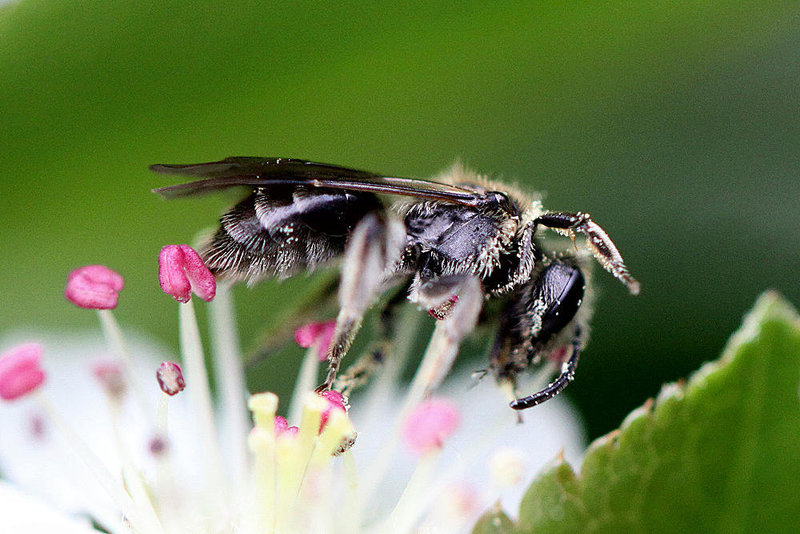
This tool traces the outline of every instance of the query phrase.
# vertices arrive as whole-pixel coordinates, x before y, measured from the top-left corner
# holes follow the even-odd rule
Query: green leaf
[[[499,507],[495,507],[480,518],[473,531],[474,534],[506,534],[510,532],[515,528],[513,522]]]
[[[800,476],[800,320],[795,310],[776,293],[766,293],[760,298],[718,361],[704,365],[686,384],[665,385],[657,399],[632,412],[619,429],[591,444],[579,475],[563,460],[558,460],[534,481],[522,501],[518,525],[513,526],[520,532],[796,532],[800,527],[800,498],[797,491]]]

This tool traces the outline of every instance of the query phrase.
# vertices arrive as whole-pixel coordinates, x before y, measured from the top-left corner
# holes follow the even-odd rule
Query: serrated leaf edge
[[[729,338],[719,358],[704,364],[690,375],[689,379],[664,384],[655,398],[648,399],[645,403],[628,414],[618,428],[594,440],[587,448],[580,471],[576,471],[561,455],[557,456],[540,471],[525,493],[526,496],[533,485],[542,478],[553,475],[556,470],[567,468],[572,481],[578,484],[583,482],[586,458],[598,453],[603,449],[609,449],[618,447],[619,436],[628,428],[643,418],[654,418],[659,407],[671,400],[681,401],[688,391],[702,386],[708,376],[733,359],[739,347],[757,340],[765,323],[771,320],[781,320],[794,324],[795,328],[800,329],[800,315],[776,290],[768,290],[761,294],[751,310],[746,313],[741,325]],[[525,525],[519,520],[516,524],[517,529],[524,530]],[[521,509],[517,517],[524,517]],[[566,495],[566,490],[559,482]]]

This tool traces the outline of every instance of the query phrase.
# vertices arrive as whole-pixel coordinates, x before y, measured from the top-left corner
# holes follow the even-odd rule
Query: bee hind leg
[[[348,241],[343,258],[338,296],[340,310],[337,316],[334,334],[328,349],[327,358],[329,365],[325,381],[317,388],[317,392],[330,389],[334,382],[342,359],[348,351],[361,325],[364,313],[377,297],[386,279],[398,262],[405,243],[405,228],[402,222],[384,213],[376,213],[367,214],[354,229]]]
[[[385,303],[380,311],[377,323],[378,338],[359,359],[348,368],[344,374],[338,377],[334,383],[334,389],[341,392],[346,397],[355,389],[361,386],[383,367],[384,362],[393,350],[399,310],[406,301],[410,283],[404,283]]]

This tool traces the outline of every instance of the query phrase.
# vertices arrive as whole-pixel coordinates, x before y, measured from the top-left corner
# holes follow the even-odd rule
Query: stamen
[[[65,291],[66,298],[81,308],[97,310],[98,316],[104,336],[113,353],[122,363],[128,384],[132,384],[143,414],[149,417],[149,410],[146,396],[140,388],[133,372],[133,363],[122,337],[121,331],[111,310],[117,306],[118,296],[124,286],[124,278],[118,273],[102,265],[87,265],[74,270],[68,275]]]
[[[254,456],[254,463],[256,483],[256,500],[254,504],[257,511],[257,531],[274,532],[275,523],[277,467],[276,428],[282,426],[275,414],[277,410],[278,402],[277,396],[271,393],[259,393],[251,396],[248,402],[248,407],[252,412],[255,425],[248,437],[248,445]]]
[[[30,415],[29,424],[29,428],[31,437],[38,441],[43,441],[47,438],[48,432],[48,428],[44,418],[40,413],[34,413]]]
[[[276,450],[275,436],[271,429],[258,425],[253,428],[248,437],[248,445],[254,456],[254,464],[256,484],[256,499],[252,506],[255,508],[257,516],[256,523],[254,530],[260,532],[275,532],[276,466]]]
[[[332,413],[338,411],[346,413],[348,405],[346,400],[342,394],[334,390],[328,390],[320,393],[319,395],[327,401],[327,406],[320,415],[320,424],[318,432],[322,433]]]
[[[459,299],[445,320],[437,321],[434,332],[400,409],[397,422],[393,426],[381,451],[376,457],[363,485],[365,499],[361,502],[366,503],[382,479],[390,465],[401,434],[401,426],[406,417],[430,390],[438,384],[450,368],[458,350],[461,338],[471,330],[477,320],[483,298],[478,279],[471,277],[463,281],[459,293]]]
[[[164,436],[160,435],[156,435],[149,441],[148,445],[148,449],[151,454],[155,457],[159,457],[166,453],[169,448],[169,442]]]
[[[498,450],[493,454],[489,461],[489,469],[494,485],[502,489],[510,488],[515,486],[522,482],[526,474],[526,468],[525,455],[523,451],[516,448],[506,447]]]
[[[351,422],[344,411],[335,411],[330,414],[318,441],[311,460],[312,465],[318,468],[329,463],[332,456],[342,454],[348,450],[355,440],[355,432]]]
[[[316,440],[322,425],[322,413],[330,408],[331,404],[328,400],[314,393],[309,393],[306,397],[301,418],[298,435],[299,439],[299,446],[307,463],[316,444]]]
[[[276,513],[276,531],[283,531],[289,525],[297,499],[300,494],[307,469],[316,445],[322,412],[328,407],[328,401],[313,393],[307,393],[305,400],[298,432],[296,436],[284,435],[277,440],[277,459],[278,483]]]
[[[254,421],[257,427],[271,431],[275,425],[275,414],[277,410],[278,402],[278,397],[272,393],[266,392],[252,395],[248,402],[248,407],[252,412]]]
[[[284,417],[280,416],[276,416],[274,420],[274,432],[277,437],[287,430],[289,426],[288,421]]]
[[[418,518],[423,516],[427,512],[427,508],[434,503],[438,497],[447,492],[451,488],[460,484],[464,477],[464,471],[473,471],[484,467],[478,464],[478,460],[484,457],[502,435],[506,432],[516,419],[516,414],[506,413],[505,415],[487,423],[479,437],[470,441],[468,446],[460,450],[459,461],[455,463],[443,474],[439,474],[434,482],[428,485],[421,500],[422,505],[418,506],[412,513]],[[497,499],[497,495],[493,488],[487,488],[486,497],[482,502],[490,502]]]
[[[163,528],[141,474],[132,461],[127,447],[122,438],[118,413],[114,413],[112,419],[114,438],[116,443],[115,447],[121,459],[121,473],[124,487],[132,499],[143,520],[147,522],[149,527],[155,533],[163,532]],[[117,412],[117,407],[111,405],[112,411]]]
[[[174,297],[178,302],[185,303],[189,301],[193,292],[202,299],[208,302],[214,298],[216,291],[216,282],[214,277],[202,261],[196,251],[187,245],[166,245],[159,253],[159,283],[164,292]]]
[[[127,385],[120,362],[113,360],[98,360],[92,366],[92,373],[109,397],[113,399],[117,403],[121,401],[127,390]]]
[[[438,450],[433,450],[428,454],[423,454],[409,482],[405,488],[397,504],[386,521],[383,531],[392,533],[397,532],[410,532],[419,515],[415,513],[422,503],[422,496],[433,479],[435,465],[438,459]]]
[[[288,421],[284,417],[280,416],[276,416],[274,424],[274,430],[276,437],[284,434],[291,435],[296,435],[300,429],[296,426],[289,426]]]
[[[283,434],[276,442],[275,453],[276,482],[275,517],[275,532],[289,532],[293,530],[290,526],[303,481],[310,453],[304,454],[306,447],[302,447],[303,437],[302,423],[296,435]]]
[[[343,508],[344,512],[339,523],[341,526],[340,530],[344,532],[352,532],[356,534],[360,533],[361,519],[359,501],[359,496],[358,475],[355,460],[352,451],[348,450],[342,454],[346,490]]]
[[[246,401],[248,394],[235,320],[235,312],[230,288],[224,284],[218,286],[215,298],[209,308],[209,322],[214,358],[214,371],[218,386],[219,410],[224,431],[224,438],[228,440],[227,457],[233,487],[245,488],[249,470],[249,458],[247,444],[247,436],[250,429],[246,406]]]
[[[36,343],[27,343],[11,348],[0,356],[0,398],[7,400],[14,400],[36,390],[44,381],[46,375],[40,366],[42,347]]]
[[[303,400],[307,394],[313,390],[316,385],[319,364],[318,355],[318,346],[312,342],[308,348],[301,364],[301,368],[296,379],[289,406],[288,416],[290,420],[296,421],[301,417]]]
[[[127,383],[132,385],[133,390],[143,414],[147,417],[150,417],[150,408],[148,398],[141,386],[141,382],[137,380],[134,370],[134,364],[131,356],[124,341],[121,330],[112,311],[111,310],[99,309],[97,312],[101,327],[104,337],[112,352],[122,363],[127,380]]]
[[[327,360],[327,352],[335,331],[336,325],[335,319],[329,321],[308,323],[295,330],[295,340],[298,345],[304,348],[316,347],[316,352],[319,362]]]
[[[394,510],[387,519],[385,528],[387,532],[408,532],[418,520],[420,510],[427,494],[426,489],[433,483],[434,468],[445,439],[452,435],[459,423],[458,411],[452,402],[442,399],[431,399],[420,404],[405,418],[403,436],[407,445],[421,456],[420,461]]]
[[[191,385],[189,393],[197,420],[200,440],[203,446],[204,463],[208,468],[208,477],[206,481],[210,494],[214,492],[225,497],[230,497],[224,486],[225,478],[206,366],[204,361],[203,350],[191,297],[192,290],[203,300],[210,301],[214,298],[216,291],[216,281],[197,253],[187,245],[169,245],[162,248],[159,255],[159,282],[162,290],[180,303],[179,316],[180,344],[187,381]],[[216,499],[213,504],[218,504],[221,499]]]
[[[380,426],[385,415],[382,408],[388,404],[397,387],[402,372],[405,368],[412,351],[423,316],[418,311],[415,306],[405,305],[400,314],[398,323],[399,327],[393,343],[393,352],[386,362],[382,370],[368,391],[360,404],[369,410],[361,423],[368,427]]]
[[[119,292],[124,288],[124,278],[114,271],[103,265],[88,265],[76,269],[69,273],[65,291],[65,297],[77,306],[86,309],[114,309],[117,305]]]
[[[122,437],[122,428],[120,424],[122,393],[124,389],[121,366],[102,362],[95,365],[93,371],[95,376],[100,382],[104,392],[107,396],[114,441],[114,450],[118,456],[123,486],[132,499],[135,507],[142,518],[154,532],[163,532],[162,527],[149,493],[146,489],[142,476],[132,460],[127,445]]]
[[[303,406],[303,400],[308,393],[312,391],[316,383],[318,368],[318,363],[326,360],[328,348],[335,331],[336,321],[331,321],[308,323],[296,329],[294,335],[295,340],[298,345],[308,349],[303,359],[293,391],[288,414],[290,420],[296,420],[301,417]]]
[[[428,495],[431,499],[430,504],[431,509],[426,520],[419,528],[419,532],[455,532],[468,531],[468,526],[474,523],[483,505],[476,491],[464,482],[444,487],[438,495]],[[492,499],[486,502],[491,502],[496,499],[496,495],[492,495]],[[418,513],[419,518],[424,515]],[[428,506],[426,498],[426,503],[423,507]]]
[[[207,372],[203,355],[203,350],[193,305],[191,301],[179,305],[179,316],[180,346],[185,370],[186,382],[190,384],[189,393],[191,404],[197,420],[199,438],[203,447],[204,465],[208,466],[208,477],[206,481],[211,494],[215,491],[224,496],[224,477],[220,450]]]
[[[156,474],[154,490],[154,494],[159,505],[165,529],[169,532],[177,531],[180,524],[180,512],[184,503],[177,488],[173,472],[172,456],[169,438],[168,423],[168,407],[170,396],[166,393],[159,398],[157,420],[155,433],[149,442],[148,448],[155,461],[156,467]]]
[[[164,393],[172,397],[185,389],[186,385],[181,368],[176,362],[162,362],[157,370],[156,374],[159,386]]]
[[[450,436],[459,425],[459,415],[457,409],[453,403],[447,400],[439,398],[426,401],[417,406],[414,410],[406,419],[404,425],[403,436],[406,443],[412,450],[421,455],[442,448],[444,440]]]

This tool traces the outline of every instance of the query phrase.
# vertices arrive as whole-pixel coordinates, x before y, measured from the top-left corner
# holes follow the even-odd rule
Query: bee
[[[556,247],[544,232],[549,229],[574,239],[581,234],[595,259],[634,295],[640,290],[609,235],[584,212],[545,212],[540,201],[511,187],[492,182],[457,165],[434,180],[400,178],[328,164],[286,158],[232,157],[216,162],[182,165],[152,165],[153,172],[191,176],[198,180],[153,190],[166,198],[185,197],[237,187],[248,189],[247,196],[220,217],[220,226],[201,248],[200,254],[211,271],[220,278],[252,284],[266,277],[287,278],[341,260],[336,329],[327,354],[328,372],[318,392],[335,387],[340,363],[352,344],[366,310],[387,290],[398,291],[380,316],[391,317],[390,308],[406,298],[427,309],[432,316],[449,326],[446,335],[454,358],[460,339],[470,331],[482,309],[497,309],[489,319],[497,325],[488,371],[512,392],[511,409],[527,409],[554,397],[574,378],[579,356],[587,340],[587,257],[575,247]],[[542,390],[520,398],[516,391],[519,374],[544,361],[555,362],[557,376]],[[443,371],[448,370],[453,358],[446,358]]]

